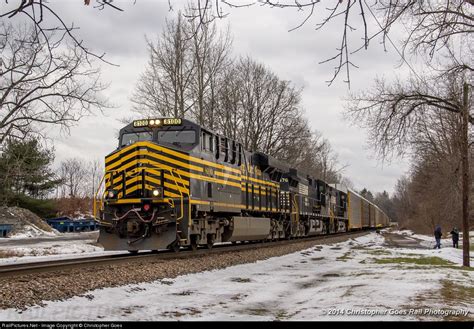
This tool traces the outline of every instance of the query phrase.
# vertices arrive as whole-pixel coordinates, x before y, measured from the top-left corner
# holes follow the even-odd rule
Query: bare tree
[[[401,226],[412,229],[418,232],[432,233],[436,225],[440,225],[444,230],[462,226],[462,178],[460,164],[460,151],[457,133],[450,135],[450,130],[458,126],[459,119],[450,114],[441,119],[436,117],[431,124],[442,123],[443,128],[436,132],[432,129],[429,139],[423,139],[423,143],[419,144],[417,148],[419,152],[413,160],[413,165],[408,177],[400,179],[396,189],[396,193],[393,199],[397,217]]]
[[[284,149],[286,154],[278,156],[296,168],[322,180],[331,183],[336,183],[340,182],[342,178],[341,176],[342,172],[345,168],[345,166],[340,166],[337,155],[333,150],[328,140],[323,137],[321,133],[317,131],[313,131],[310,136],[303,135],[302,138],[294,139],[292,145]]]
[[[20,17],[29,22],[38,38],[44,36],[48,44],[48,34],[57,32],[61,34],[63,39],[67,41],[73,47],[79,49],[87,60],[94,58],[110,64],[105,58],[105,53],[99,54],[86,47],[83,41],[77,38],[75,32],[76,28],[73,23],[69,24],[63,20],[63,19],[54,8],[47,0],[4,0],[0,5],[0,19],[10,19]],[[97,0],[96,8],[101,9],[109,7],[122,10],[116,6],[112,5],[113,0]],[[84,0],[85,5],[90,5],[90,0]],[[55,57],[51,51],[51,57]]]
[[[85,188],[88,172],[86,163],[82,160],[78,158],[70,158],[61,162],[59,170],[59,175],[63,181],[62,192],[62,197],[68,197],[73,198],[80,197],[84,196],[87,192]]]
[[[340,184],[344,186],[353,190],[357,189],[355,187],[355,186],[354,182],[349,178],[345,176],[341,175],[341,177],[339,181]]]
[[[193,116],[199,124],[205,125],[212,129],[215,127],[215,118],[218,102],[218,97],[221,91],[222,85],[222,81],[226,71],[231,64],[230,55],[231,43],[230,30],[218,31],[216,24],[212,23],[199,26],[195,20],[189,20],[187,26],[191,39],[191,54],[195,69],[191,85],[191,93],[194,101],[193,112]],[[187,12],[191,12],[192,8],[188,5]]]
[[[170,20],[166,22],[166,26],[156,43],[147,40],[150,58],[146,70],[140,77],[131,100],[134,104],[133,110],[136,112],[146,116],[157,115],[165,116],[182,117],[188,116],[193,105],[193,100],[190,94],[190,88],[195,70],[194,66],[195,64],[191,57],[191,35],[186,27],[186,23],[180,14],[176,20]]]
[[[96,159],[88,162],[87,166],[88,174],[87,172],[88,178],[89,191],[87,194],[93,199],[99,186],[100,182],[104,173],[104,168],[103,161],[99,160],[100,159]]]
[[[374,148],[383,159],[393,154],[402,155],[413,152],[416,166],[413,175],[419,179],[413,179],[413,184],[424,187],[426,193],[448,207],[454,204],[459,204],[459,211],[462,207],[464,249],[463,264],[469,267],[469,202],[470,186],[468,158],[469,154],[469,130],[473,130],[474,122],[469,90],[464,72],[460,70],[451,70],[449,66],[442,74],[429,76],[422,80],[413,77],[407,81],[388,84],[381,80],[377,81],[374,89],[353,96],[348,106],[348,113],[354,121],[369,129],[369,138]],[[426,206],[426,202],[413,202],[416,207],[425,207],[422,211],[414,213],[422,213],[421,220],[431,221],[441,214],[448,214],[452,209]],[[462,192],[452,190],[453,182],[459,182],[462,171]],[[444,192],[452,197],[448,203]],[[439,177],[432,177],[433,172],[437,174],[444,173]],[[444,186],[441,196],[439,186]],[[432,213],[432,209],[437,209],[439,213]],[[426,182],[437,182],[433,186]],[[457,203],[462,195],[462,203]]]
[[[377,79],[372,89],[352,95],[347,104],[347,114],[355,123],[369,130],[369,140],[376,151],[383,159],[395,154],[402,155],[410,150],[409,146],[418,142],[418,132],[424,127],[431,117],[436,116],[443,112],[462,114],[464,109],[462,95],[463,76],[453,73],[448,75],[444,74],[428,77],[422,80],[412,76],[407,80],[399,80],[391,84],[382,79]],[[474,125],[474,120],[472,110],[468,121]]]
[[[99,82],[100,73],[99,69],[93,67],[79,47],[72,45],[65,49],[64,35],[58,35],[53,32],[38,35],[35,30],[27,26],[14,27],[3,22],[0,25],[0,50],[2,54],[0,66],[0,146],[8,137],[22,139],[33,133],[37,133],[46,125],[57,125],[66,129],[86,115],[91,113],[95,110],[102,110],[108,104],[101,96],[101,92],[106,87]]]
[[[227,16],[231,8],[245,8],[258,5],[273,9],[290,10],[296,10],[302,14],[302,22],[288,31],[293,31],[310,22],[316,12],[323,13],[323,18],[315,24],[316,30],[322,30],[327,29],[329,24],[335,22],[341,31],[337,47],[334,55],[319,63],[335,63],[333,76],[328,80],[328,85],[332,84],[342,71],[345,75],[346,81],[350,85],[350,69],[358,66],[351,60],[351,56],[363,49],[367,49],[374,39],[380,38],[384,48],[388,42],[397,50],[403,62],[407,53],[426,55],[431,59],[443,50],[452,55],[452,42],[463,42],[470,48],[473,43],[470,34],[474,28],[474,18],[473,14],[474,0],[449,0],[445,1],[393,0],[372,1],[360,0],[334,1],[332,6],[324,8],[321,0],[296,1],[292,0],[250,0],[246,2],[227,0],[200,0],[194,7],[194,14],[188,16],[198,21],[202,27],[217,18],[223,18]],[[408,32],[408,36],[402,42],[400,51],[388,34],[395,24],[403,24]],[[466,61],[464,56],[458,56],[458,67],[473,69],[472,63]],[[363,40],[350,42],[352,31],[360,34],[353,39]]]
[[[264,65],[246,57],[238,60],[227,72],[223,82],[223,86],[219,99],[219,109],[216,115],[218,132],[240,142],[248,150],[265,152],[307,173],[325,180],[336,182],[340,179],[339,174],[343,168],[337,169],[337,157],[333,152],[328,141],[317,131],[312,131],[300,108],[300,90],[293,87],[290,81],[283,81]]]
[[[194,21],[182,21],[178,16],[177,20],[168,22],[167,28],[161,36],[156,44],[150,44],[151,59],[146,71],[139,80],[133,98],[136,112],[146,116],[153,115],[187,117],[219,133],[241,142],[245,149],[253,151],[262,151],[307,170],[321,178],[336,182],[339,178],[336,166],[337,160],[330,147],[329,142],[316,133],[312,133],[300,107],[300,95],[301,91],[292,86],[291,82],[279,79],[270,69],[248,57],[232,61],[229,55],[230,49],[230,38],[228,33],[218,33],[213,24],[207,24],[202,27],[196,26]]]
[[[167,21],[166,28],[155,43],[148,41],[150,58],[145,72],[141,75],[132,98],[134,104],[134,111],[146,116],[159,115],[164,116],[187,117],[193,119],[199,123],[214,129],[215,113],[224,73],[230,64],[229,53],[231,46],[231,41],[229,30],[225,32],[219,32],[215,24],[208,24],[200,28],[195,21],[188,21],[179,14],[176,19]]]
[[[346,82],[350,84],[350,69],[358,66],[350,59],[353,54],[368,47],[375,39],[380,38],[385,49],[387,42],[397,48],[389,35],[390,29],[396,24],[401,23],[405,25],[409,34],[403,41],[400,55],[403,60],[407,50],[426,54],[431,58],[454,39],[465,36],[473,31],[473,12],[474,0],[449,0],[445,1],[393,0],[372,1],[360,0],[335,1],[328,7],[324,7],[323,2],[319,0],[250,0],[246,1],[226,0],[199,0],[188,6],[191,10],[184,13],[184,18],[196,21],[196,27],[203,28],[217,18],[221,19],[227,17],[231,9],[252,7],[257,5],[273,9],[296,10],[302,14],[301,22],[289,30],[294,31],[306,24],[314,24],[310,21],[316,13],[322,13],[322,19],[315,23],[316,30],[325,31],[330,23],[336,23],[341,32],[335,54],[320,63],[335,63],[333,76],[327,81],[330,85],[343,72],[346,77]],[[10,18],[22,15],[34,23],[39,31],[61,30],[66,32],[69,39],[84,50],[86,54],[104,60],[104,54],[98,55],[84,47],[83,41],[76,38],[73,25],[66,24],[50,4],[42,0],[18,0],[9,2],[5,0],[5,4],[0,10],[0,17]],[[95,2],[95,7],[101,10],[108,8],[120,11],[123,10],[111,0],[84,0],[85,6]],[[472,63],[465,64],[461,57],[460,66],[466,66],[472,70]],[[173,11],[173,3],[168,1],[169,10]],[[357,41],[350,43],[351,37]],[[472,44],[472,40],[467,44]]]
[[[276,75],[263,65],[247,57],[239,60],[226,76],[220,99],[222,104],[217,115],[217,121],[222,133],[240,141],[246,149],[264,151],[271,155],[278,156],[288,149],[290,144],[311,135],[307,128],[306,124],[301,125],[302,113],[299,108],[300,96],[300,90],[295,89],[289,81],[280,80]]]

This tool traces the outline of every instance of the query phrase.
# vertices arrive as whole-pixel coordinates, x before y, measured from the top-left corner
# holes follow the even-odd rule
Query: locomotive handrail
[[[184,199],[182,190],[179,188],[178,188],[179,194],[180,192],[181,206],[181,212],[180,217],[177,218],[177,222],[179,222],[184,216]],[[182,180],[182,178],[179,174],[176,170],[169,170],[174,181],[177,186],[180,187],[176,178],[173,173],[173,171],[176,171],[176,172],[178,175],[180,180]],[[183,184],[183,190],[186,190],[184,183]],[[188,193],[188,197],[189,199],[189,195]]]
[[[334,225],[334,219],[337,217],[334,215],[334,211],[333,213],[332,209],[329,208],[329,213],[330,225]]]
[[[295,211],[292,210],[294,209],[290,209],[290,216],[293,217],[292,215],[296,215],[294,217],[294,223],[296,226],[296,230],[298,230],[299,222],[299,206],[297,201],[296,194],[293,194],[293,200],[292,204]],[[291,198],[291,193],[290,196]],[[292,220],[293,222],[293,219]]]
[[[182,197],[181,199],[181,214],[180,218],[177,219],[177,221],[179,220],[180,221],[184,216],[184,202]],[[189,188],[188,197],[188,216],[190,216],[191,212],[191,205],[190,194],[190,190]],[[174,171],[175,171],[177,175],[181,182],[184,181],[181,176],[178,170],[175,169]],[[183,190],[186,191],[186,187],[184,183],[182,183]],[[191,221],[189,219],[189,226],[191,225]],[[176,178],[175,181],[178,186],[179,186],[177,183]],[[173,174],[172,175],[174,178]]]
[[[98,186],[97,190],[94,196],[93,205],[93,216],[94,218],[99,220],[100,223],[100,219],[96,216],[97,214],[97,207],[98,195],[100,191],[102,184],[106,175],[107,174],[104,174],[101,179],[98,185]]]

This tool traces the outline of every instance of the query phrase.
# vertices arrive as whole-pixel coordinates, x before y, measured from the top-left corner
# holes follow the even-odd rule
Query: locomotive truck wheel
[[[180,251],[180,246],[178,241],[176,241],[172,243],[168,248],[170,250],[176,253]]]
[[[179,244],[175,244],[172,246],[172,250],[177,253],[178,252],[180,251],[180,247]]]
[[[198,240],[199,240],[198,236],[193,235],[192,237],[191,235],[191,240],[189,248],[191,249],[189,250],[196,251],[198,248]]]
[[[214,243],[215,237],[215,235],[213,234],[209,234],[207,238],[207,243],[206,245],[207,249],[212,249]]]

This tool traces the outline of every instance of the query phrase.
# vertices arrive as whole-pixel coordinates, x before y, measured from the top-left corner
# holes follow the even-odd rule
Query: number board
[[[148,120],[146,119],[142,119],[144,120],[136,120],[133,122],[133,126],[136,127],[144,127],[148,126]]]
[[[181,125],[182,123],[182,119],[178,118],[165,118],[167,119],[163,119],[163,125]]]

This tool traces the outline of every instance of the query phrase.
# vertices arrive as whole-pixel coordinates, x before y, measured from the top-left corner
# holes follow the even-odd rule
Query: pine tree
[[[28,140],[12,140],[8,141],[0,157],[0,199],[5,204],[10,204],[13,199],[17,199],[18,196],[28,196],[34,198],[43,198],[62,181],[55,176],[51,168],[54,158],[54,150],[43,147],[38,139],[33,138]]]

